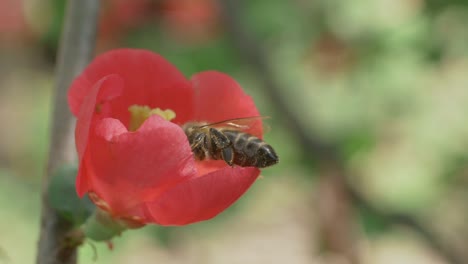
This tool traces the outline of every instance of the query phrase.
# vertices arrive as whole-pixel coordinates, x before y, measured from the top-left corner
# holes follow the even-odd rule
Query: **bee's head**
[[[204,123],[196,122],[187,122],[181,126],[187,136],[188,136],[201,129],[199,128],[204,125]]]

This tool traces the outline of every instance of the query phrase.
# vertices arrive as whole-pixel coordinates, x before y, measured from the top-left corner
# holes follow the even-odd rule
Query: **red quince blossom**
[[[222,73],[211,71],[197,73],[189,81],[172,65],[159,55],[149,51],[133,49],[118,49],[100,55],[74,80],[69,91],[68,100],[71,111],[77,118],[75,138],[79,161],[79,167],[76,188],[79,197],[88,193],[97,206],[119,219],[128,219],[141,224],[155,223],[162,225],[184,225],[212,218],[234,203],[251,185],[258,178],[259,170],[253,167],[230,167],[223,161],[196,161],[181,125],[187,122],[198,121],[214,122],[227,119],[260,115],[253,101],[232,78]],[[137,129],[131,129],[132,116],[129,110],[134,105],[171,110],[177,115],[170,122],[157,114],[150,115]],[[262,137],[262,125],[260,119],[246,132]]]
[[[0,0],[0,41],[8,43],[11,42],[15,42],[19,40],[25,40],[28,36],[30,32],[26,19],[24,12],[23,1],[13,0]]]
[[[152,0],[104,0],[102,3],[99,25],[99,35],[102,41],[110,41],[119,39],[126,31],[136,28],[144,24],[152,14],[151,11]]]
[[[163,24],[171,35],[183,41],[191,43],[203,42],[211,39],[216,36],[220,28],[220,8],[216,0],[164,0],[160,6],[160,17],[162,17]]]

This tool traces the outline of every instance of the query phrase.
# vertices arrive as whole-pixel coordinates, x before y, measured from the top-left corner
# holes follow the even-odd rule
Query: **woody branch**
[[[72,80],[89,62],[93,55],[95,46],[96,30],[100,2],[95,0],[68,0],[65,19],[61,38],[56,71],[50,138],[50,146],[47,170],[43,178],[42,191],[42,201],[41,224],[36,263],[41,264],[71,264],[76,263],[76,246],[67,246],[65,242],[67,234],[71,231],[72,225],[58,216],[56,211],[52,209],[48,201],[48,189],[52,173],[61,166],[76,162],[73,137],[74,121],[67,105],[67,90]]]

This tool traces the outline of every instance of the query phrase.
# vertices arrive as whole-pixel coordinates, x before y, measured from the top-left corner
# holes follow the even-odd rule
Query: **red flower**
[[[259,169],[252,167],[228,167],[224,161],[195,161],[187,138],[180,125],[190,121],[202,121],[213,122],[233,118],[259,115],[253,101],[231,77],[215,71],[198,73],[188,80],[172,65],[159,55],[143,50],[121,49],[108,52],[97,57],[72,84],[68,96],[71,111],[77,118],[75,137],[79,160],[79,169],[76,188],[80,197],[88,192],[96,204],[116,218],[131,219],[143,224],[154,223],[165,225],[184,225],[212,218],[234,203],[251,185],[259,175]],[[129,124],[135,121],[128,108],[136,105],[172,110],[177,116],[170,122],[158,115],[151,115],[136,129]],[[262,137],[261,121],[257,121],[247,133]]]
[[[102,4],[99,26],[99,36],[107,40],[119,39],[124,32],[142,25],[150,16],[151,0],[104,0]]]
[[[169,32],[173,36],[183,41],[192,43],[197,42],[201,42],[212,39],[219,32],[220,18],[220,9],[216,0],[166,0],[161,2],[159,10],[160,12],[159,16],[162,18],[163,24]]]
[[[28,36],[28,27],[23,8],[23,4],[22,1],[14,0],[0,0],[0,41],[3,43],[5,40],[6,42],[24,39]]]

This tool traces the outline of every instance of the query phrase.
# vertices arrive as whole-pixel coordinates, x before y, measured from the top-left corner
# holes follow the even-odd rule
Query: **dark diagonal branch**
[[[49,204],[47,195],[51,174],[62,165],[75,162],[73,133],[74,129],[74,120],[67,106],[67,90],[72,80],[89,62],[93,55],[95,47],[96,31],[100,1],[94,0],[69,0],[68,2],[58,57],[54,95],[51,129],[49,159],[46,173],[43,179],[41,228],[38,249],[37,264],[69,264],[76,263],[76,247],[69,247],[66,243],[66,236],[71,228],[70,224],[59,217]]]
[[[365,199],[358,191],[353,188],[348,187],[348,192],[355,204],[361,206],[363,209],[368,211],[382,219],[388,224],[402,226],[410,229],[419,235],[433,250],[437,252],[446,259],[448,263],[457,264],[466,263],[462,254],[461,254],[451,247],[432,230],[421,223],[413,217],[407,214],[385,211],[375,206]]]
[[[301,127],[299,119],[290,108],[285,100],[279,83],[271,77],[274,76],[261,47],[252,37],[245,26],[241,24],[242,18],[240,15],[239,5],[241,4],[242,0],[220,0],[221,5],[223,12],[223,17],[225,21],[226,28],[231,37],[231,41],[240,53],[241,57],[255,70],[257,77],[262,81],[265,95],[270,97],[270,101],[283,113],[283,119],[290,130],[298,134],[301,145],[306,146],[314,151],[308,153],[316,156],[314,157],[321,160],[324,156],[331,157],[335,160],[341,159],[337,155],[338,152],[333,145],[314,139],[321,138],[313,131],[307,131]]]
[[[360,206],[368,210],[372,213],[386,220],[389,224],[404,226],[419,234],[433,250],[437,251],[442,256],[450,263],[456,264],[464,263],[462,257],[445,243],[431,230],[409,215],[387,212],[380,209],[369,202],[346,180],[350,173],[346,168],[345,159],[339,154],[338,145],[331,142],[327,142],[321,139],[317,132],[310,129],[306,129],[298,117],[284,99],[283,90],[278,82],[274,77],[275,75],[261,46],[253,37],[246,26],[243,22],[241,6],[243,2],[242,0],[219,0],[225,21],[226,30],[231,37],[231,41],[244,61],[251,66],[256,75],[263,83],[264,95],[279,109],[286,126],[294,137],[298,139],[304,153],[311,159],[317,160],[326,167],[332,167],[336,168],[340,171],[339,175],[344,178],[345,186],[351,199],[356,206]]]

